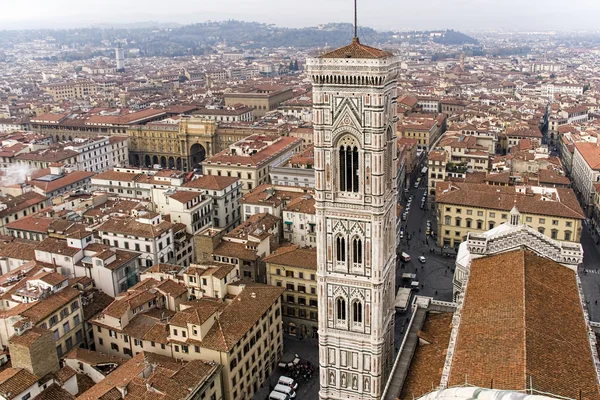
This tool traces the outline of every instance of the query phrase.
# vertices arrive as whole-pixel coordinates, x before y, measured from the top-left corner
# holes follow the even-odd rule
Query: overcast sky
[[[353,22],[353,0],[347,0],[146,0],[0,0],[0,29],[34,28],[88,26],[92,24],[121,23],[151,21],[188,23],[229,19],[233,19],[271,23],[281,26],[297,27],[312,26],[329,22]],[[378,29],[406,30],[411,29],[438,29],[447,28],[465,31],[487,29],[522,30],[599,30],[600,0],[511,0],[437,0],[415,1],[385,0],[359,0],[359,25],[368,26]]]

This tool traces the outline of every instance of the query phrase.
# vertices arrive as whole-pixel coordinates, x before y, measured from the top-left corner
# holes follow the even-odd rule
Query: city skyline
[[[115,0],[100,1],[92,0],[83,5],[69,0],[58,0],[52,4],[39,0],[33,0],[25,4],[16,2],[3,5],[3,12],[0,16],[0,29],[72,28],[100,25],[144,23],[148,22],[185,24],[233,19],[268,23],[284,27],[301,28],[333,22],[353,22],[353,8],[351,0],[331,0],[326,3],[321,3],[311,0],[295,4],[286,4],[286,12],[275,11],[281,6],[273,0],[252,0],[241,2],[234,0],[224,0],[218,3],[193,5],[179,1],[170,2],[170,10],[165,10],[157,0],[133,0],[124,4]],[[560,21],[555,18],[559,3],[555,0],[543,2],[536,0],[525,5],[515,0],[500,2],[444,2],[440,0],[431,0],[425,10],[421,3],[402,4],[386,0],[378,0],[374,5],[359,2],[359,25],[372,27],[378,30],[398,30],[455,29],[465,31],[490,30],[525,31],[567,30],[598,31],[593,16],[600,12],[600,4],[589,0],[581,0],[570,4],[568,10],[562,10]]]

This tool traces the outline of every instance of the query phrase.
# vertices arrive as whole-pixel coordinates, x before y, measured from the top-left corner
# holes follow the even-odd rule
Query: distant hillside
[[[18,43],[31,40],[52,38],[58,46],[65,45],[72,47],[99,46],[126,40],[131,48],[135,47],[140,49],[141,55],[162,56],[200,55],[211,51],[214,45],[222,43],[242,49],[287,47],[308,48],[338,47],[347,44],[353,36],[353,26],[349,24],[328,24],[317,27],[297,28],[287,28],[258,23],[229,20],[221,22],[210,22],[180,26],[153,25],[141,23],[129,26],[98,27],[63,30],[40,30],[6,31],[0,32],[0,48],[9,48]],[[373,45],[434,42],[444,45],[454,45],[477,44],[477,40],[456,31],[408,32],[377,31],[368,27],[360,27],[359,34],[364,42]],[[88,58],[89,54],[69,55],[75,57]]]

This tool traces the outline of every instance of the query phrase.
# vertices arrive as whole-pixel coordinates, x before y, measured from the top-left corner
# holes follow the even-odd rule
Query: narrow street
[[[588,305],[590,320],[600,323],[600,306],[598,303],[600,300],[600,251],[596,243],[600,238],[596,235],[591,234],[586,223],[582,231],[581,241],[584,251],[584,258],[583,267],[579,269],[579,274],[583,289]]]
[[[421,200],[426,190],[426,183],[422,182],[418,189],[411,188],[409,194],[414,195],[410,211],[404,225],[405,234],[398,244],[397,257],[396,287],[405,286],[411,282],[403,282],[402,273],[415,273],[420,286],[418,290],[419,295],[432,297],[438,300],[447,301],[452,301],[452,278],[455,257],[442,256],[440,250],[433,239],[426,237],[427,220],[431,221],[432,231],[436,232],[435,223],[435,214],[433,210],[424,210],[420,208]],[[400,256],[403,251],[411,256],[410,262],[403,262]],[[419,255],[426,257],[426,263],[421,263],[418,259]],[[429,252],[434,248],[434,253]]]

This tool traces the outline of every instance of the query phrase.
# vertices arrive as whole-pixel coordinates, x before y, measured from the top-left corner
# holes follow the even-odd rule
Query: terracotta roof
[[[28,348],[34,343],[41,337],[49,335],[52,335],[51,331],[38,327],[34,327],[29,329],[20,335],[14,335],[9,338],[9,346],[19,345]]]
[[[34,303],[33,306],[22,312],[22,316],[30,319],[35,325],[71,302],[79,297],[81,293],[76,289],[67,287],[55,293],[54,293],[47,297]]]
[[[549,199],[543,200],[542,194],[524,194],[516,192],[515,187],[485,185],[487,184],[436,182],[436,203],[441,204],[450,204],[499,210],[510,211],[515,204],[522,213],[578,219],[584,219],[585,217],[582,210],[572,189],[562,188],[553,188],[559,196],[559,200]]]
[[[3,218],[17,212],[47,200],[45,196],[35,192],[27,192],[20,195],[16,196],[7,195],[0,197],[0,203],[5,204],[7,208],[0,211],[0,218]]]
[[[473,260],[470,270],[449,381],[450,386],[463,384],[466,376],[469,384],[488,388],[493,379],[494,389],[524,390],[532,387],[539,391],[572,398],[600,399],[600,392],[589,339],[590,330],[585,320],[575,271],[524,249],[494,256]]]
[[[34,180],[30,183],[41,190],[45,193],[49,193],[78,182],[84,181],[91,178],[96,173],[87,171],[73,171],[55,180],[47,182],[46,181]]]
[[[33,398],[33,400],[71,400],[76,398],[66,390],[61,387],[56,383],[52,383],[52,384],[42,391],[40,394]]]
[[[121,250],[114,250],[115,257],[116,255],[115,260],[108,264],[103,265],[110,270],[115,270],[126,264],[132,260],[140,256],[140,253],[133,252]]]
[[[280,246],[275,252],[264,258],[263,262],[275,264],[295,267],[308,269],[316,271],[317,269],[317,253],[316,248],[299,248],[299,246],[294,244],[288,243]]]
[[[127,391],[127,399],[170,400],[183,400],[188,398],[193,390],[200,384],[217,372],[217,366],[198,360],[186,362],[152,353],[141,352],[122,365],[93,387],[77,398],[81,400],[117,400],[122,398],[121,394],[117,388],[125,387]],[[148,371],[148,375],[142,373]]]
[[[187,327],[187,324],[200,325],[226,306],[224,304],[213,300],[199,299],[193,307],[184,309],[178,312],[169,320],[169,324],[181,327]]]
[[[227,352],[235,346],[242,338],[256,323],[264,314],[282,295],[284,288],[280,287],[258,284],[247,281],[240,281],[235,284],[245,284],[246,286],[227,306],[222,312],[209,331],[202,342],[203,346],[219,351],[223,351]]]
[[[361,44],[358,38],[354,38],[351,44],[337,49],[328,53],[321,55],[320,58],[341,58],[370,59],[379,59],[393,57],[392,53]]]
[[[105,223],[98,227],[98,231],[104,231],[112,233],[119,233],[126,234],[148,238],[154,238],[159,236],[170,229],[171,229],[173,224],[167,221],[163,221],[157,225],[148,224],[139,222],[134,218],[122,218],[114,217],[107,220]]]
[[[52,237],[47,237],[41,242],[36,246],[35,250],[40,251],[46,252],[54,254],[59,254],[72,257],[83,250],[73,247],[69,247],[66,240],[57,239]]]
[[[39,150],[34,152],[24,153],[19,154],[14,158],[21,160],[33,161],[52,162],[56,162],[65,160],[71,158],[78,157],[79,153],[73,150],[61,149],[47,149],[43,150]]]
[[[262,239],[270,234],[268,232],[280,223],[280,218],[276,217],[269,213],[260,213],[258,214],[254,214],[249,218],[226,235],[227,237],[246,240],[250,235]]]
[[[142,173],[132,172],[126,172],[111,170],[99,173],[92,179],[97,180],[104,180],[126,182],[134,182],[143,175]]]
[[[4,244],[0,244],[0,256],[10,258],[22,260],[35,260],[35,249],[38,243],[25,243],[14,241]]]
[[[306,214],[310,214],[314,215],[316,211],[315,210],[315,200],[313,195],[305,195],[292,200],[288,202],[284,208],[284,211],[293,212],[297,212]]]
[[[184,204],[202,196],[200,193],[191,191],[177,191],[171,195],[170,194],[170,198],[174,200]]]
[[[219,167],[219,163],[221,165],[229,163],[232,165],[240,164],[243,168],[249,166],[256,167],[262,165],[284,151],[288,151],[294,148],[299,148],[302,143],[302,139],[298,138],[277,136],[253,135],[244,139],[245,143],[236,142],[236,144],[251,149],[260,149],[255,153],[243,155],[238,155],[230,153],[230,149],[225,150],[208,158],[202,162],[203,168],[212,167]],[[270,145],[264,142],[270,142]]]
[[[276,207],[282,204],[306,195],[305,190],[288,190],[284,187],[280,187],[269,184],[262,184],[246,194],[239,200],[240,204],[256,204],[254,205],[267,204]]]
[[[440,382],[446,356],[446,350],[448,346],[452,329],[453,313],[443,313],[437,314],[429,313],[420,332],[418,334],[420,339],[413,356],[400,397],[400,399],[414,399],[432,391],[432,387],[438,387]]]
[[[86,291],[85,294],[91,301],[86,302],[83,306],[83,317],[85,321],[88,321],[96,316],[113,302],[114,298],[107,294],[96,289],[91,289],[93,290]]]
[[[8,368],[0,372],[0,395],[9,400],[15,398],[37,382],[38,378],[26,370],[21,368]]]
[[[75,359],[83,362],[93,366],[97,364],[114,363],[121,364],[125,362],[125,359],[111,354],[107,354],[78,347],[74,347],[72,350],[67,353],[64,357],[66,359]]]
[[[183,186],[188,188],[192,188],[217,191],[215,190],[222,190],[226,188],[236,182],[240,178],[226,176],[208,175],[204,175],[185,183]]]
[[[600,170],[600,147],[596,143],[580,142],[576,142],[575,147],[584,159],[591,169],[596,170]]]

